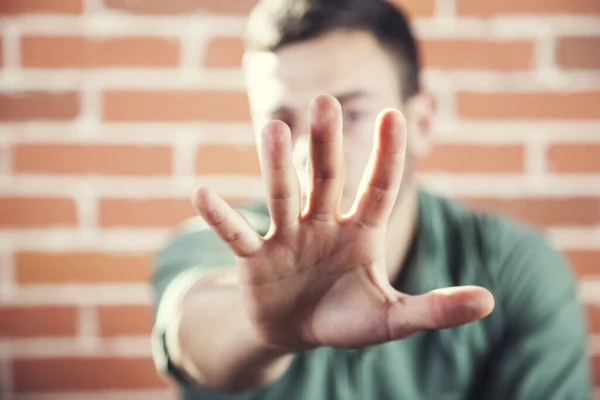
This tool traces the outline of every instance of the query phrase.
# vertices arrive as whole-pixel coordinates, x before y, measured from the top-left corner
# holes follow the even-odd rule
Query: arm
[[[166,344],[172,363],[190,379],[199,385],[224,392],[244,391],[268,385],[278,379],[290,365],[292,355],[264,343],[248,319],[243,303],[236,270],[229,268],[218,268],[206,273],[186,294],[167,326],[166,335]]]
[[[234,265],[233,255],[214,233],[202,222],[197,220],[188,222],[189,227],[182,230],[157,257],[153,276],[153,287],[156,299],[155,326],[153,332],[153,351],[157,368],[164,373],[168,373],[182,384],[208,388],[223,392],[239,391],[267,385],[277,379],[289,366],[291,357],[262,344],[249,323],[243,308],[238,282],[238,275],[234,267],[219,268],[215,265]],[[244,213],[259,231],[265,231],[269,221],[259,213]]]
[[[193,197],[195,208],[216,235],[206,235],[170,251],[171,257],[164,255],[159,262],[155,283],[159,295],[158,304],[176,304],[157,315],[157,337],[164,337],[163,353],[171,355],[171,371],[179,370],[202,385],[223,391],[252,388],[273,381],[288,367],[291,355],[320,347],[363,347],[405,338],[422,330],[454,327],[477,320],[489,314],[493,307],[493,298],[487,290],[479,287],[446,288],[415,296],[396,291],[386,278],[385,243],[386,226],[400,187],[406,140],[406,123],[400,112],[389,110],[382,112],[378,120],[373,151],[353,213],[342,220],[337,212],[343,181],[342,111],[339,102],[331,96],[321,96],[311,103],[313,126],[311,130],[311,188],[306,198],[307,210],[301,211],[301,193],[291,155],[291,132],[285,124],[275,121],[268,124],[262,132],[261,147],[262,174],[267,186],[267,202],[270,214],[269,233],[264,236],[220,197],[206,189],[199,189]],[[235,274],[214,273],[198,279],[189,290],[172,290],[178,296],[185,293],[182,301],[171,301],[163,294],[166,284],[182,266],[197,266],[200,259],[205,266],[236,265]]]
[[[482,392],[477,398],[526,400],[557,399],[590,399],[590,374],[586,350],[586,329],[581,307],[578,301],[573,277],[567,262],[538,237],[523,237],[512,251],[498,263],[496,296],[499,310],[504,315],[506,331],[501,344],[489,361],[487,375],[480,387]]]

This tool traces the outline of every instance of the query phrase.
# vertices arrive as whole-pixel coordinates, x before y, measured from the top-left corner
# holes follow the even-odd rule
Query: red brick
[[[150,270],[153,256],[149,254],[115,254],[92,252],[66,253],[20,252],[15,255],[15,280],[21,285],[77,284],[122,283],[147,283],[150,276]]]
[[[151,308],[146,306],[108,306],[98,308],[99,326],[101,336],[106,337],[129,335],[142,335],[147,336],[151,334],[153,314]]]
[[[218,0],[175,0],[167,2],[159,0],[150,0],[135,2],[124,0],[105,0],[104,3],[106,7],[128,12],[146,14],[185,14],[195,12],[205,12],[229,14],[247,14],[257,2],[257,0],[241,0],[226,2],[222,2]],[[434,0],[393,0],[393,2],[399,6],[411,16],[416,17],[426,17],[434,15],[435,5]]]
[[[586,312],[588,329],[590,333],[595,334],[600,333],[600,306],[596,305],[588,304],[586,307]]]
[[[471,40],[466,39],[462,40],[428,40],[420,42],[425,68],[448,69],[466,69],[512,71],[527,70],[531,69],[534,50],[533,42],[527,41],[501,41]]]
[[[34,120],[54,120],[58,121],[75,119],[78,115],[80,111],[79,95],[74,92],[51,93],[49,92],[29,91],[31,92],[19,92],[11,93],[5,92],[0,95],[0,122],[12,122]]]
[[[103,101],[104,106],[103,113],[104,120],[113,122],[134,121],[153,121],[157,122],[194,121],[225,122],[248,122],[250,118],[249,106],[245,93],[241,92],[203,91],[204,92],[190,91],[156,92],[151,91],[137,92],[131,92],[109,91],[104,94]]]
[[[570,250],[566,254],[575,272],[579,277],[596,276],[600,276],[600,250]]]
[[[75,336],[77,329],[77,310],[73,307],[20,307],[2,306],[0,309],[0,338],[5,337],[54,337]]]
[[[559,226],[594,226],[600,223],[600,198],[531,198],[507,200],[503,199],[490,199],[466,199],[465,201],[472,206],[481,209],[505,213],[519,220],[534,224],[540,227]]]
[[[524,165],[525,151],[523,147],[518,145],[502,146],[468,145],[456,145],[447,144],[434,146],[431,156],[418,162],[417,167],[420,171],[427,172],[477,173],[519,173],[524,171]]]
[[[237,0],[233,1],[211,0],[171,0],[167,1],[161,0],[145,0],[141,1],[119,0],[104,0],[105,7],[116,10],[139,14],[187,14],[199,12],[207,12],[221,14],[247,14],[258,0]]]
[[[149,389],[168,388],[167,382],[159,377],[150,358],[73,358],[18,359],[13,362],[14,385],[16,393],[26,393],[50,391],[83,391],[119,389]]]
[[[550,171],[560,173],[596,174],[600,172],[600,144],[588,143],[568,144],[558,143],[550,146],[548,150],[548,167]]]
[[[198,148],[196,155],[196,173],[204,175],[243,175],[256,176],[260,175],[260,167],[257,152],[255,146],[238,146],[216,145],[206,145]]]
[[[101,199],[99,207],[99,222],[102,227],[173,227],[182,221],[197,214],[196,213],[188,197],[184,199]]]
[[[31,13],[73,14],[81,14],[83,11],[83,0],[0,0],[0,15],[15,15]]]
[[[435,0],[392,0],[392,3],[398,6],[402,11],[406,13],[408,17],[430,17],[434,15],[435,9]]]
[[[13,165],[15,173],[44,174],[92,174],[115,175],[169,175],[172,171],[172,152],[170,148],[165,146],[106,145],[52,144],[17,144],[14,150]]]
[[[457,103],[457,108],[460,116],[464,118],[481,120],[488,119],[504,119],[511,120],[534,119],[586,119],[591,120],[600,119],[600,95],[599,91],[593,92],[571,93],[488,93],[462,92],[458,94]]]
[[[73,200],[66,198],[47,198],[41,197],[37,198],[17,197],[0,197],[0,227],[7,228],[36,228],[60,226],[76,226],[77,222],[77,217],[75,204]]]
[[[154,37],[138,37],[98,39],[68,36],[27,36],[22,38],[21,47],[21,64],[27,68],[72,68],[115,67],[170,67],[178,65],[180,57],[180,49],[177,39],[173,39]]]
[[[209,42],[203,61],[203,66],[209,68],[241,68],[242,60],[244,49],[244,44],[242,39],[238,37],[216,37]]]
[[[142,200],[134,199],[100,199],[99,222],[100,226],[109,228],[122,227],[163,228],[169,228],[174,227],[183,221],[189,218],[197,215],[191,203],[190,199],[186,197],[178,199],[146,199]],[[256,199],[240,198],[223,198],[232,206],[244,205],[256,201]]]
[[[600,37],[569,37],[567,38],[561,38],[557,40],[556,57],[556,61],[559,66],[565,69],[600,69]]]
[[[251,204],[262,201],[262,199],[261,198],[239,197],[223,197],[223,198],[227,203],[233,207],[238,208],[243,208]]]
[[[593,0],[547,0],[543,1],[537,0],[488,0],[484,1],[478,0],[457,0],[457,12],[459,15],[476,16],[491,16],[507,14],[578,14],[582,15],[593,14],[600,14],[600,2]]]

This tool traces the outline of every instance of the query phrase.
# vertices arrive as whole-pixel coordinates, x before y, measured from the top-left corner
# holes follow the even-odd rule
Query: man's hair
[[[369,31],[384,48],[388,50],[398,64],[403,99],[407,99],[420,90],[420,61],[417,44],[413,35],[406,17],[398,7],[385,0],[261,0],[251,13],[247,26],[246,49],[272,52],[288,45],[312,39],[334,31],[347,30]]]

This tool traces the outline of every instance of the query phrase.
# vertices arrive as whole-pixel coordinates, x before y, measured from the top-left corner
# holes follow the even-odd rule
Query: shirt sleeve
[[[176,311],[180,302],[189,289],[212,267],[233,265],[234,257],[218,239],[218,237],[198,221],[188,222],[188,224],[198,224],[192,227],[183,227],[180,231],[159,253],[155,260],[152,279],[152,286],[154,298],[154,324],[152,332],[152,352],[156,368],[160,372],[168,375],[180,383],[185,383],[184,377],[175,369],[170,360],[166,349],[165,336],[167,325],[171,317]]]
[[[509,229],[496,243],[513,243],[503,247],[511,250],[497,257],[494,291],[497,310],[503,314],[505,330],[500,344],[488,362],[486,375],[480,387],[482,393],[475,398],[525,400],[560,399],[590,399],[591,389],[589,363],[586,353],[586,327],[581,305],[578,301],[574,278],[567,262],[538,235],[531,233],[520,234]]]
[[[180,302],[190,288],[209,270],[214,267],[221,267],[234,266],[235,259],[233,254],[221,240],[198,216],[189,220],[181,226],[177,233],[158,254],[155,260],[152,278],[152,286],[154,301],[154,324],[151,338],[153,359],[157,370],[169,376],[181,385],[186,386],[191,385],[171,362],[166,348],[165,335],[167,325],[171,317],[178,307]],[[259,233],[264,234],[270,221],[266,215],[242,209],[243,214]]]

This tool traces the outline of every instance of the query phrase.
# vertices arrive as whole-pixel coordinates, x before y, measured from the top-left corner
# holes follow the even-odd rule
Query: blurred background
[[[195,214],[188,199],[197,185],[208,185],[234,203],[261,198],[262,191],[240,66],[245,19],[256,0],[0,0],[0,399],[174,399],[173,390],[156,375],[150,356],[151,294],[147,283],[153,255],[180,221]],[[595,367],[594,380],[600,388],[600,0],[394,0],[410,11],[426,64],[424,83],[439,99],[438,144],[432,156],[420,165],[424,184],[434,190],[484,208],[498,210],[538,226],[572,262],[589,322],[589,355]]]

